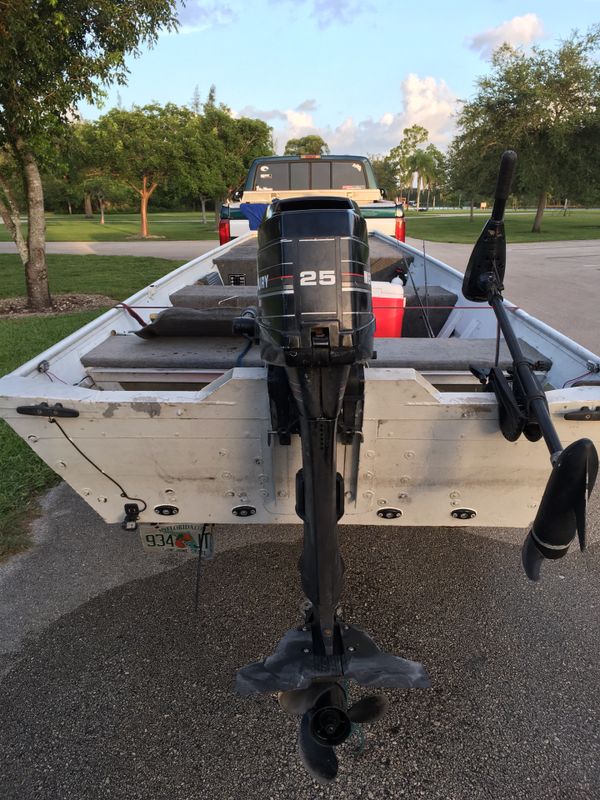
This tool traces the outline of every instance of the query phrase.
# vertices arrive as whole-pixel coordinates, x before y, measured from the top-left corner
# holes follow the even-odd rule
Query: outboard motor
[[[298,409],[302,444],[303,468],[297,478],[297,512],[305,524],[305,540],[301,566],[302,584],[308,600],[313,604],[315,621],[319,623],[326,653],[332,654],[335,611],[339,601],[343,568],[337,545],[337,521],[343,514],[343,481],[336,469],[336,438],[337,422],[351,366],[365,363],[372,355],[375,322],[372,311],[366,223],[354,201],[342,198],[304,198],[276,201],[258,233],[258,290],[261,355],[266,362],[284,368],[289,386]]]
[[[275,200],[258,232],[258,289],[261,356],[268,363],[291,368],[344,365],[366,362],[372,356],[374,321],[372,312],[366,223],[355,203],[350,199],[325,197]]]
[[[302,588],[307,598],[304,626],[287,632],[269,658],[238,670],[236,684],[240,694],[280,691],[280,706],[289,713],[303,715],[299,731],[299,750],[304,764],[317,780],[332,781],[338,770],[334,748],[350,734],[353,724],[379,719],[385,708],[384,698],[373,694],[348,709],[342,680],[353,679],[363,686],[429,687],[426,671],[420,664],[382,652],[365,632],[341,621],[339,605],[344,567],[338,547],[337,524],[344,512],[344,484],[336,466],[337,440],[347,443],[360,434],[361,410],[346,414],[346,391],[354,397],[362,383],[362,367],[372,355],[375,321],[372,313],[367,228],[356,204],[348,198],[314,197],[273,201],[258,232],[258,308],[257,325],[262,358],[269,365],[269,388],[272,411],[283,416],[292,406],[301,440],[302,466],[296,481],[296,512],[304,523],[304,543],[300,566]],[[290,444],[290,424],[285,433],[279,419],[273,419],[272,429],[279,434],[279,444]]]

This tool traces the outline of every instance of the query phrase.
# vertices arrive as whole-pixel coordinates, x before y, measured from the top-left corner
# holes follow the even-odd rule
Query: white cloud
[[[315,99],[307,99],[297,106],[296,111],[305,111],[307,112],[316,110],[317,104]]]
[[[454,116],[457,110],[458,99],[445,82],[429,76],[421,78],[414,74],[409,74],[400,87],[402,110],[396,113],[389,111],[382,114],[378,120],[369,118],[357,121],[350,115],[336,126],[317,126],[312,113],[313,107],[306,105],[315,101],[305,101],[294,109],[281,110],[277,109],[261,110],[250,106],[240,110],[238,114],[257,117],[273,124],[278,150],[282,152],[287,141],[292,138],[298,138],[311,134],[318,134],[328,143],[333,153],[380,154],[386,153],[400,141],[403,129],[415,124],[423,125],[429,132],[429,140],[443,147],[448,143],[454,132]]]
[[[205,2],[205,0],[186,0],[185,5],[181,0],[178,4],[178,17],[180,24],[179,33],[194,33],[216,27],[228,25],[235,20],[236,15],[232,8],[225,3],[215,2]]]
[[[324,28],[338,24],[350,24],[359,14],[372,11],[374,6],[366,0],[284,0],[285,2],[293,3],[296,9],[303,4],[311,6],[312,10],[311,16],[315,18],[319,27]],[[271,0],[271,3],[279,5],[282,0]]]
[[[336,23],[348,24],[361,9],[362,3],[351,0],[314,0],[313,14],[317,20],[320,27],[324,28]]]
[[[467,43],[470,49],[479,52],[482,58],[490,58],[494,50],[506,42],[515,47],[529,44],[545,35],[544,27],[540,18],[534,13],[528,13],[521,16],[517,16],[496,26],[467,39]]]

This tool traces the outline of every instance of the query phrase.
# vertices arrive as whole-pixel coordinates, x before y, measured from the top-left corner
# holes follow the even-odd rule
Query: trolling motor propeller
[[[346,741],[358,725],[374,722],[381,719],[387,709],[387,702],[382,695],[367,695],[348,708],[346,689],[338,682],[315,682],[305,689],[282,692],[279,696],[279,704],[286,713],[297,716],[302,715],[298,736],[298,749],[302,763],[313,777],[321,783],[327,783],[335,779],[338,769],[338,759],[334,748]]]
[[[534,581],[539,580],[542,559],[556,560],[564,556],[573,540],[577,534],[581,552],[586,548],[586,505],[594,486],[598,471],[598,457],[594,444],[588,439],[580,439],[565,448],[556,459],[533,525],[525,540],[522,551],[522,561],[527,577]]]
[[[516,165],[516,152],[509,150],[502,155],[492,215],[484,227],[470,257],[464,277],[462,290],[465,298],[474,302],[488,302],[493,309],[513,360],[512,387],[498,366],[490,370],[487,380],[498,401],[501,432],[510,441],[516,441],[522,433],[532,442],[543,437],[551,456],[552,470],[536,517],[522,548],[522,562],[527,577],[534,581],[539,580],[542,559],[555,560],[564,557],[577,534],[581,550],[585,550],[586,507],[598,474],[598,455],[594,444],[588,439],[580,439],[563,448],[550,415],[545,393],[530,363],[525,359],[504,305],[502,294],[506,260],[506,245],[503,216]]]

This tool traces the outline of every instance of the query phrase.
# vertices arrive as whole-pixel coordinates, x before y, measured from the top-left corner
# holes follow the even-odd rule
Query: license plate
[[[141,524],[139,529],[142,545],[146,551],[155,553],[174,552],[198,555],[200,539],[204,528],[204,535],[202,543],[202,557],[208,559],[212,558],[214,554],[214,538],[212,525],[205,526],[201,524],[178,524],[168,525],[160,523]]]

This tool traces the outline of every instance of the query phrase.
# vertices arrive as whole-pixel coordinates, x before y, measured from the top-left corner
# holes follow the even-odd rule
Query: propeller
[[[298,736],[298,747],[300,758],[308,772],[320,783],[328,783],[334,780],[338,771],[338,762],[335,747],[343,743],[351,734],[355,725],[375,722],[383,716],[387,708],[386,698],[380,695],[368,695],[359,700],[348,709],[346,692],[342,685],[336,682],[313,682],[308,688],[280,692],[278,698],[282,710],[291,715],[302,715]]]
[[[319,782],[324,784],[333,781],[337,775],[338,769],[338,760],[334,747],[330,745],[323,745],[314,738],[311,728],[314,715],[314,711],[308,711],[303,716],[300,723],[298,738],[298,749],[301,761],[309,773]]]
[[[362,724],[374,722],[382,718],[387,711],[388,705],[386,698],[382,695],[370,695],[362,698],[349,708],[348,712],[348,716],[353,723]]]
[[[522,551],[522,563],[527,576],[532,581],[539,580],[541,563],[543,559],[555,560],[563,557],[577,534],[581,551],[586,547],[586,505],[595,484],[598,471],[598,456],[594,444],[588,439],[580,439],[565,448],[556,459],[531,530],[526,537]]]

